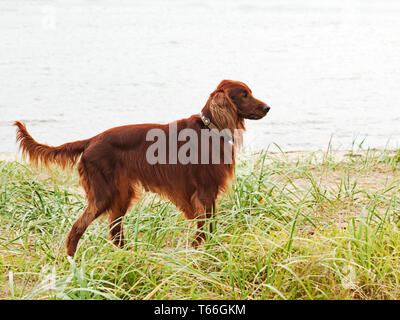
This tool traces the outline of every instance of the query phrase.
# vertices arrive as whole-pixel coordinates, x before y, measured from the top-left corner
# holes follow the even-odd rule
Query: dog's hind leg
[[[66,251],[69,256],[74,256],[78,243],[83,234],[91,222],[101,215],[105,210],[101,209],[97,209],[94,205],[89,204],[89,205],[82,215],[76,220],[67,236],[65,246],[66,244]]]
[[[92,222],[103,213],[110,209],[113,202],[113,198],[115,197],[116,193],[115,187],[104,179],[104,177],[98,169],[93,166],[87,166],[82,160],[79,164],[78,169],[80,174],[81,182],[86,192],[88,201],[88,206],[82,215],[76,220],[67,236],[65,244],[67,253],[70,257],[74,255],[79,241],[85,231],[91,222]]]
[[[109,232],[109,237],[112,242],[117,246],[122,248],[124,246],[123,223],[123,217],[126,213],[129,208],[132,201],[134,197],[135,193],[132,187],[127,187],[129,188],[124,189],[120,187],[121,192],[119,193],[118,197],[115,198],[109,214],[109,225],[110,229]]]

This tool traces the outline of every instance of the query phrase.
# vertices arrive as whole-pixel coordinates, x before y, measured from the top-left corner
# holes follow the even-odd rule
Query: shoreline
[[[0,152],[0,161],[23,161],[23,158],[21,154],[20,153],[12,152]]]
[[[286,151],[280,152],[272,151],[268,152],[269,155],[274,156],[283,157],[290,161],[296,160],[313,155],[315,158],[315,160],[323,160],[328,154],[332,157],[333,156],[335,161],[341,161],[346,158],[363,156],[366,152],[371,151],[378,151],[392,153],[394,154],[398,151],[395,149],[371,149],[367,150],[358,150],[354,151],[350,150],[314,150],[316,151],[300,150]],[[25,157],[21,153],[17,152],[0,152],[0,161],[12,161],[25,162]],[[254,154],[258,154],[258,151],[254,151],[248,152],[244,151],[238,153],[238,157],[245,157]]]
[[[276,152],[274,151],[268,152],[269,155],[274,156],[283,157],[289,161],[293,161],[308,157],[312,155],[315,160],[321,161],[329,154],[336,161],[341,161],[347,158],[363,156],[368,150],[359,150],[355,151],[349,150],[329,150],[321,151],[323,150],[309,151],[299,150],[297,151],[290,151]],[[10,161],[27,162],[25,158],[21,153],[13,152],[0,152],[0,161]],[[239,158],[249,156],[253,154],[257,154],[259,152],[240,152],[238,155]],[[371,149],[368,151],[384,151],[390,153],[396,153],[396,150],[375,149]]]

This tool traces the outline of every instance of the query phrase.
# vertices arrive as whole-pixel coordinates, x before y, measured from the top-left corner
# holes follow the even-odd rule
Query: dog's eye
[[[247,98],[248,96],[247,92],[246,91],[243,95],[244,98]]]

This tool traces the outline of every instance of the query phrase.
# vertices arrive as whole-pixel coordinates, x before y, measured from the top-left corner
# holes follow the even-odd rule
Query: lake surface
[[[303,1],[213,1],[103,1],[51,1],[1,0],[0,5],[0,152],[16,152],[14,120],[23,120],[36,141],[54,145],[90,137],[111,127],[142,122],[165,123],[200,112],[210,94],[222,79],[240,80],[248,84],[256,97],[268,103],[272,108],[267,117],[258,121],[247,121],[245,144],[248,149],[262,149],[277,143],[283,150],[309,150],[326,149],[332,136],[333,147],[345,149],[363,142],[363,147],[394,148],[400,145],[400,1]]]

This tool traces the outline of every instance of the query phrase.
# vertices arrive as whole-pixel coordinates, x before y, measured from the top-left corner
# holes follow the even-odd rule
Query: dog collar
[[[227,139],[228,142],[233,145],[233,140],[231,136],[225,135],[219,132],[219,129],[212,123],[210,119],[206,117],[201,113],[200,112],[200,117],[205,126],[206,126],[213,132],[226,139]],[[217,131],[217,132],[215,131],[216,129]]]
[[[206,117],[201,113],[200,112],[200,117],[205,126],[206,126],[211,129],[217,129],[218,131],[218,128],[212,123],[210,119]]]

